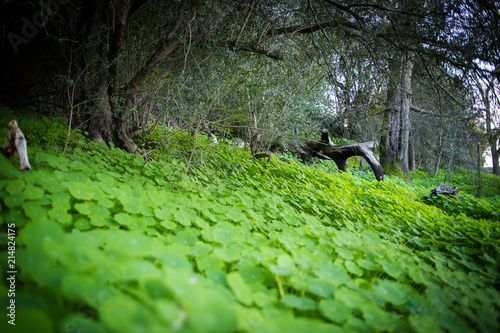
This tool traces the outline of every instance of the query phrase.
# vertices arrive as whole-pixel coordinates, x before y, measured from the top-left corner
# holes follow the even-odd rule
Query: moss
[[[405,181],[408,181],[408,177],[407,175],[396,162],[395,163],[382,165],[385,175],[397,177]]]

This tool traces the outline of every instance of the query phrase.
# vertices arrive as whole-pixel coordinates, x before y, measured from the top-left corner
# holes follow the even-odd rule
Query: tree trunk
[[[490,93],[495,94],[494,89],[494,79],[490,78],[486,80],[486,90],[483,88],[482,83],[476,76],[477,87],[481,96],[484,106],[485,116],[486,130],[486,134],[488,139],[488,143],[491,151],[493,174],[500,176],[500,167],[499,163],[500,153],[500,129],[496,130],[492,128],[493,117],[490,98]]]
[[[410,119],[411,93],[411,84],[414,56],[413,52],[409,51],[402,56],[400,61],[394,60],[390,61],[389,68],[391,75],[390,83],[387,94],[387,99],[382,128],[381,143],[381,165],[391,165],[397,162],[402,171],[406,173],[410,181],[409,149],[411,124]]]
[[[413,143],[411,139],[410,138],[409,145],[409,169],[411,172],[415,172],[416,170],[415,155],[415,151]]]
[[[441,164],[441,160],[443,153],[443,137],[444,133],[442,122],[441,124],[439,138],[438,151],[437,155],[437,159],[435,167],[434,176],[438,177],[440,165]]]
[[[396,160],[396,155],[399,144],[400,122],[398,105],[400,105],[400,95],[397,90],[397,85],[396,81],[397,73],[399,73],[400,63],[393,59],[389,64],[389,69],[391,77],[389,80],[389,86],[387,92],[386,107],[384,111],[384,115],[382,127],[381,144],[381,165],[392,165]]]
[[[482,184],[482,179],[481,175],[482,163],[481,164],[482,156],[481,146],[478,142],[477,147],[477,163],[476,167],[477,175],[478,182],[476,188],[476,192],[475,196],[479,198],[480,196],[481,198]]]
[[[450,180],[451,179],[452,171],[451,169],[454,161],[455,153],[455,142],[456,134],[454,131],[453,134],[450,144],[449,148],[450,154],[448,164],[447,173],[445,178],[445,182]]]
[[[409,162],[409,149],[410,131],[411,127],[410,118],[411,94],[412,95],[411,82],[413,67],[413,59],[414,55],[411,51],[403,55],[402,60],[402,67],[400,81],[401,106],[400,107],[401,130],[398,155],[397,157],[398,163],[404,173],[405,172],[408,176],[408,180],[411,181]]]
[[[99,36],[99,30],[106,26],[106,35],[101,37],[101,42],[94,46],[93,51],[100,55],[99,61],[91,64],[85,64],[81,67],[91,67],[93,84],[82,90],[81,101],[89,100],[88,96],[95,96],[95,102],[91,105],[92,115],[89,124],[88,131],[91,139],[95,141],[111,142],[131,153],[141,152],[129,136],[130,106],[141,86],[170,53],[183,44],[173,36],[179,27],[180,18],[165,39],[158,42],[156,49],[144,65],[128,82],[124,82],[119,73],[119,67],[125,28],[136,9],[145,1],[135,0],[122,0],[117,2],[109,1],[83,11],[90,23],[84,29],[82,36],[86,38],[90,36]],[[80,59],[85,59],[85,55],[81,55]],[[81,52],[87,52],[83,47]]]
[[[500,139],[497,146],[496,144],[490,145],[492,160],[493,174],[500,176],[500,162],[499,164],[500,156]],[[494,149],[496,148],[495,146],[499,147],[499,149]]]

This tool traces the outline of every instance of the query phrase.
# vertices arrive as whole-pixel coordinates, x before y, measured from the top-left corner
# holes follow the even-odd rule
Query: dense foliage
[[[404,173],[421,168],[437,173],[440,168],[456,165],[469,169],[479,169],[483,150],[491,148],[494,173],[500,175],[499,158],[498,81],[500,72],[498,68],[500,30],[498,0],[471,1],[385,0],[302,0],[180,1],[136,0],[70,1],[12,0],[0,7],[0,14],[5,20],[0,48],[0,102],[12,108],[36,106],[38,113],[53,112],[61,118],[70,118],[72,126],[84,129],[92,140],[110,142],[131,153],[142,149],[135,144],[136,135],[149,131],[148,122],[155,119],[192,131],[203,129],[249,139],[258,132],[265,144],[287,145],[299,136],[311,136],[326,128],[336,136],[357,141],[378,140],[381,148],[380,162],[384,166],[399,166]]]
[[[7,226],[15,223],[17,282],[16,297],[16,328],[21,332],[258,332],[357,332],[392,331],[440,332],[495,331],[500,330],[500,257],[499,196],[498,189],[487,198],[477,199],[470,193],[460,193],[465,202],[445,200],[457,209],[445,210],[423,203],[422,199],[440,180],[414,173],[415,184],[411,185],[398,178],[389,177],[383,182],[374,181],[372,175],[354,172],[340,173],[327,162],[305,166],[295,162],[285,163],[275,157],[268,162],[254,159],[247,151],[228,145],[178,145],[176,157],[145,162],[141,156],[129,154],[120,149],[86,141],[76,133],[66,154],[43,145],[46,139],[61,145],[66,137],[63,124],[19,119],[19,123],[27,135],[32,171],[21,173],[13,162],[0,157],[0,213],[2,282],[0,286],[0,304],[7,304],[6,258],[9,254]],[[28,130],[30,126],[38,126],[38,139]],[[2,331],[7,324],[3,314]]]

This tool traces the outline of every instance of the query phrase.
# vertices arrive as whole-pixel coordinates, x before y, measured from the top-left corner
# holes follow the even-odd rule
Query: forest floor
[[[186,146],[185,137],[157,154],[153,161],[145,162],[141,156],[128,154],[119,149],[87,141],[75,131],[66,154],[62,154],[68,130],[53,118],[17,120],[27,137],[31,171],[20,172],[17,161],[0,157],[0,225],[2,332],[234,332],[484,332],[500,331],[500,189],[498,177],[484,174],[482,198],[474,198],[475,188],[466,172],[456,174],[449,185],[459,186],[461,199],[437,197],[431,200],[422,199],[443,180],[420,172],[413,174],[413,184],[389,175],[380,183],[371,174],[350,170],[341,174],[332,163],[322,161],[304,166],[288,155],[289,164],[277,158],[254,160],[247,151],[225,144],[213,145],[203,136]],[[7,124],[10,114],[0,116],[0,124]],[[6,138],[7,129],[0,130],[0,138]]]

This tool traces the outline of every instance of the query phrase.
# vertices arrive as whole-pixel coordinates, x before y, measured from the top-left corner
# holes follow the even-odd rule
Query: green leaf
[[[277,275],[286,276],[294,274],[296,271],[295,265],[292,258],[288,255],[284,254],[285,255],[280,255],[277,259],[277,265],[270,265],[270,271]]]
[[[356,264],[362,268],[372,271],[377,270],[379,267],[372,262],[368,260],[361,258],[356,261]]]
[[[188,249],[188,254],[195,257],[199,257],[204,255],[211,251],[212,249],[212,247],[208,244],[201,242],[197,242],[199,241],[195,242],[194,246],[190,246],[189,251]]]
[[[352,310],[341,302],[337,300],[333,299],[322,299],[319,304],[319,309],[322,315],[326,318],[336,323],[341,324],[345,323],[352,313]]]
[[[118,197],[118,198],[120,202],[123,206],[125,212],[132,214],[140,214],[143,210],[144,208],[142,200],[139,198],[134,197],[127,195],[123,195]]]
[[[289,294],[283,296],[280,300],[282,303],[289,307],[301,310],[312,310],[316,309],[317,305],[317,303],[313,300],[309,298],[305,297],[299,297],[295,295]]]
[[[178,210],[173,211],[173,214],[176,221],[177,221],[184,226],[187,227],[191,226],[191,224],[195,219],[198,216],[196,211],[192,209],[188,208],[181,208]]]
[[[8,196],[4,199],[5,205],[10,208],[17,207],[21,206],[24,200],[24,193],[15,193]]]
[[[186,256],[179,252],[174,248],[167,248],[159,251],[155,254],[159,259],[162,264],[172,268],[181,269],[189,271],[193,268],[192,267],[191,263],[187,260]]]
[[[131,297],[123,294],[113,295],[112,297],[102,304],[100,312],[101,319],[105,325],[113,331],[126,333],[141,332],[147,332],[160,329],[161,325],[160,323],[151,310],[147,308],[138,301]]]
[[[6,190],[9,194],[13,195],[14,194],[18,194],[22,192],[26,185],[24,181],[20,179],[16,179],[14,180],[9,182],[9,183],[6,188]]]
[[[239,260],[241,256],[241,252],[239,250],[231,248],[215,248],[213,254],[217,257],[222,260],[226,262],[232,262],[237,261]]]
[[[14,224],[17,226],[15,227],[20,227],[24,225],[26,221],[25,216],[22,209],[17,207],[15,208],[11,208],[8,210],[6,215],[4,215],[5,222],[8,224]]]
[[[40,199],[44,196],[44,192],[41,188],[33,186],[34,185],[27,185],[24,191],[24,195],[25,199],[31,200],[35,200]]]
[[[172,210],[168,210],[164,208],[155,208],[154,211],[155,216],[159,219],[161,220],[165,220],[169,221],[172,218],[173,214]]]
[[[74,182],[69,186],[69,191],[72,196],[77,199],[84,200],[91,200],[93,197],[93,193],[89,187],[84,183],[78,182]]]
[[[54,220],[60,223],[65,224],[72,222],[72,215],[68,214],[67,210],[57,207],[59,208],[54,208],[48,212],[49,217]]]
[[[44,189],[50,193],[58,193],[62,192],[66,190],[66,185],[61,183],[61,181],[51,178],[45,183],[39,184],[42,185]]]
[[[160,224],[161,226],[168,230],[175,230],[177,228],[177,224],[173,222],[169,221],[164,221],[160,222]]]
[[[197,265],[198,269],[204,272],[221,270],[225,264],[218,258],[210,255],[206,255],[201,257],[197,258]]]
[[[318,276],[327,282],[331,282],[335,286],[346,284],[350,281],[350,278],[346,271],[343,269],[333,265],[332,263],[326,263],[320,266],[313,272]]]
[[[211,229],[211,234],[213,241],[223,244],[230,244],[237,243],[241,239],[241,235],[238,229],[232,225],[228,223],[223,224],[219,223],[216,227]]]
[[[136,217],[131,216],[130,214],[124,213],[119,213],[114,215],[114,219],[120,224],[128,227],[129,226],[135,221]]]
[[[78,229],[82,231],[87,230],[91,228],[91,225],[88,219],[83,218],[79,218],[74,224],[74,226]]]
[[[90,215],[91,213],[91,208],[90,210],[91,203],[85,202],[87,203],[76,203],[75,205],[75,209],[81,214],[86,215]]]
[[[344,259],[349,260],[353,260],[354,258],[352,251],[347,250],[339,247],[334,250]]]
[[[403,291],[400,284],[398,283],[387,280],[378,280],[373,286],[374,294],[377,299],[384,301],[389,302],[395,305],[403,305],[408,301],[409,297],[407,293]]]
[[[27,202],[23,202],[22,207],[24,211],[26,216],[30,218],[33,221],[44,221],[46,218],[49,210],[41,206],[41,204],[37,202],[25,201]]]
[[[392,260],[388,258],[384,258],[379,261],[379,262],[386,273],[393,277],[393,278],[398,279],[407,273],[405,269],[399,262]]]
[[[336,291],[334,295],[336,299],[342,302],[346,305],[351,308],[357,308],[362,304],[368,301],[368,299],[363,295],[360,292],[353,290],[345,288],[341,288]]]
[[[363,270],[354,262],[349,260],[345,260],[345,265],[348,271],[358,276],[362,276],[363,274]]]
[[[409,321],[415,331],[415,332],[422,333],[426,333],[433,332],[437,333],[444,332],[434,318],[416,315],[414,315],[409,317]]]
[[[236,299],[247,306],[251,306],[253,302],[252,295],[252,291],[238,272],[232,272],[226,275],[226,279],[228,284],[230,288],[234,294]]]

